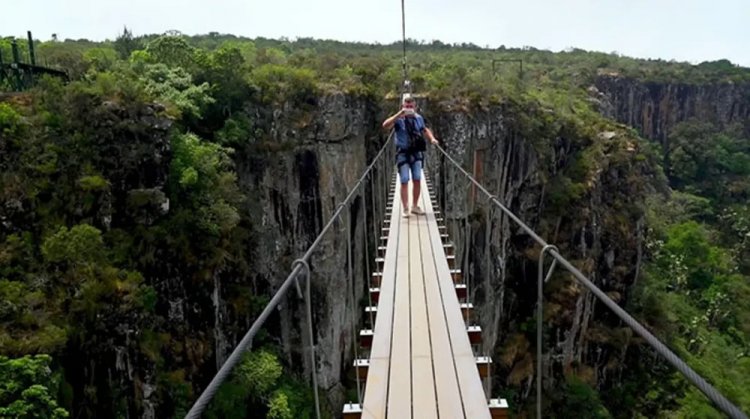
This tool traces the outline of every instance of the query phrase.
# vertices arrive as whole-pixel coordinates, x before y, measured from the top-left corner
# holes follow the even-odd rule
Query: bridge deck
[[[454,283],[444,250],[437,222],[425,183],[419,203],[427,215],[403,217],[397,189],[393,202],[376,318],[362,413],[363,418],[490,418],[490,412],[460,308]]]

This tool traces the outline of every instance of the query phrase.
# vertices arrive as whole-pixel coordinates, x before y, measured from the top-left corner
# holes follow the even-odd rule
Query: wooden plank
[[[362,416],[366,418],[409,418],[413,417],[474,418],[490,419],[490,414],[456,294],[427,188],[425,188],[420,203],[427,215],[402,218],[400,201],[394,205],[390,215],[390,226],[384,257],[380,296],[374,328],[375,333],[368,372]],[[394,189],[400,187],[394,178]]]
[[[492,419],[508,419],[508,404],[506,399],[491,399],[489,405]]]
[[[423,262],[428,315],[430,325],[431,345],[434,365],[435,383],[439,416],[441,418],[465,418],[461,401],[460,392],[456,375],[446,320],[439,288],[434,260],[435,256],[432,248],[427,224],[428,220],[424,217],[424,224],[420,230],[420,244]]]
[[[409,224],[413,217],[406,218],[400,217],[400,235],[396,262],[397,266],[395,280],[395,296],[391,348],[390,371],[388,395],[387,418],[401,418],[410,419],[412,414],[411,350],[411,332],[409,273]],[[398,211],[402,210],[399,200]]]
[[[437,411],[432,353],[430,338],[431,324],[428,319],[425,289],[425,278],[421,247],[422,242],[421,233],[427,234],[425,217],[421,216],[411,216],[409,224],[409,267],[411,311],[412,389],[413,398],[412,402],[414,417],[419,418],[438,418]],[[424,261],[428,265],[432,263],[431,258]],[[434,281],[434,276],[429,279]]]
[[[344,405],[342,416],[343,419],[361,419],[362,410],[361,406],[358,404],[349,403]]]
[[[490,414],[483,387],[477,370],[474,356],[469,341],[449,267],[445,257],[442,241],[431,202],[423,196],[421,202],[426,213],[429,235],[437,273],[437,277],[443,304],[443,308],[452,349],[460,392],[463,403],[465,417],[490,419]]]
[[[378,315],[375,322],[375,335],[370,354],[370,363],[364,396],[362,418],[385,419],[388,391],[388,379],[390,363],[391,339],[394,287],[396,271],[396,263],[400,230],[399,211],[397,207],[390,215],[391,224],[395,227],[389,230],[380,294],[378,305]],[[392,187],[397,188],[397,181],[394,177]]]

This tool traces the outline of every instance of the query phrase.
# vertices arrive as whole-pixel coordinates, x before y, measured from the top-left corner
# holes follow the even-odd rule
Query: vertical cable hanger
[[[402,88],[404,94],[412,92],[411,84],[408,78],[407,65],[406,47],[405,24],[405,0],[401,0],[402,22],[402,40],[403,56],[402,60],[403,80],[403,84]]]

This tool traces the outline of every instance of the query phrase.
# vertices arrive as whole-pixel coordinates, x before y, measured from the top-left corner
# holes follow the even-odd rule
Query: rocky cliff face
[[[652,167],[638,156],[637,146],[622,133],[604,132],[594,139],[565,128],[549,131],[547,136],[533,137],[521,128],[522,110],[499,106],[468,114],[453,104],[442,104],[433,123],[448,152],[515,213],[549,242],[558,245],[561,252],[615,300],[625,298],[629,286],[637,279],[643,232],[642,209],[639,202],[656,181]],[[496,361],[495,386],[514,389],[523,399],[532,389],[533,371],[533,318],[536,301],[537,264],[540,247],[505,215],[489,206],[483,196],[469,188],[464,178],[433,152],[427,164],[439,190],[439,199],[445,212],[463,269],[468,272],[470,292],[477,311],[476,320],[484,330],[482,350]],[[561,373],[573,370],[594,385],[603,384],[617,369],[630,335],[628,331],[611,318],[610,313],[598,306],[593,296],[570,276],[559,271],[545,287],[545,317],[550,325],[545,331],[545,369],[549,387]],[[602,147],[596,158],[597,163],[585,180],[585,192],[561,207],[553,208],[554,183],[550,180],[566,174],[592,145],[591,141],[597,141]]]
[[[638,129],[643,136],[665,143],[672,129],[677,123],[693,118],[711,122],[723,126],[737,122],[744,123],[750,116],[750,85],[746,84],[722,83],[693,85],[695,84],[646,82],[614,75],[600,75],[588,90],[597,103],[601,112],[608,117]]]
[[[245,216],[252,220],[252,233],[256,238],[253,253],[252,281],[256,290],[272,294],[289,274],[294,260],[303,255],[359,178],[382,142],[376,107],[367,101],[342,95],[324,96],[302,115],[287,105],[273,110],[257,108],[246,110],[258,118],[271,136],[236,153],[235,158],[241,190],[249,196],[245,208]],[[361,189],[349,211],[345,211],[322,242],[311,261],[313,311],[319,383],[335,410],[344,403],[342,381],[351,362],[353,338],[362,325],[359,319],[363,310],[359,304],[366,290],[363,217],[367,209],[367,230],[372,233],[372,206],[369,189]],[[307,329],[303,302],[293,291],[269,326],[270,332],[280,339],[288,364],[309,376],[310,369],[306,335],[299,334]],[[225,304],[232,292],[220,291],[217,312],[223,321],[216,323],[217,366],[221,363],[254,319],[244,318],[242,313],[228,313]],[[347,274],[347,225],[351,225],[355,296],[353,308]]]

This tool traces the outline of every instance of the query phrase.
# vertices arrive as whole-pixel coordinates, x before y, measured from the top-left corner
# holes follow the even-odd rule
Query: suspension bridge
[[[455,269],[455,256],[439,211],[434,209],[434,194],[425,193],[420,195],[420,206],[426,214],[401,217],[401,200],[392,201],[398,186],[395,176],[387,208],[390,215],[386,220],[379,256],[376,260],[377,268],[370,291],[378,305],[367,307],[368,313],[377,313],[373,328],[360,331],[360,345],[370,349],[369,358],[355,360],[355,368],[364,368],[362,376],[367,381],[363,404],[349,404],[344,407],[344,418],[383,418],[387,416],[400,418],[447,417],[489,418],[490,414],[480,376],[488,377],[491,359],[477,356],[471,346],[481,341],[481,328],[465,323],[470,322],[471,306],[466,300],[468,295],[460,270]],[[493,404],[499,416],[501,402],[494,400]]]
[[[426,418],[508,418],[508,402],[503,399],[493,398],[491,356],[479,353],[483,330],[472,322],[473,305],[470,300],[470,283],[456,266],[455,246],[451,241],[436,201],[436,195],[426,175],[420,205],[426,213],[403,218],[401,202],[394,198],[399,187],[394,165],[395,150],[392,133],[303,256],[295,261],[290,274],[188,412],[186,418],[199,418],[245,352],[250,350],[253,338],[293,286],[305,303],[307,340],[316,417],[321,418],[312,309],[310,259],[334,224],[347,214],[347,270],[349,306],[358,311],[352,264],[352,237],[351,206],[358,195],[365,206],[364,213],[368,215],[366,194],[370,192],[371,219],[363,218],[363,231],[369,232],[368,224],[374,230],[364,238],[368,304],[360,315],[353,313],[349,318],[355,323],[362,317],[368,324],[358,331],[356,323],[351,325],[354,353],[350,354],[355,375],[357,401],[345,404],[339,414],[345,419]],[[454,170],[457,178],[464,178],[538,245],[535,382],[536,386],[536,418],[542,419],[543,343],[543,287],[558,265],[566,270],[707,397],[722,412],[734,419],[748,419],[747,415],[726,398],[608,296],[558,252],[557,247],[548,243],[485,188],[439,145],[434,145],[447,169]],[[407,69],[405,4],[401,0],[403,59],[403,92],[413,93]],[[304,294],[301,288],[300,279],[306,284]],[[550,260],[549,267],[544,268],[547,256]],[[368,260],[374,255],[372,270]],[[374,244],[372,255],[367,244]],[[523,63],[518,76],[523,77]]]

